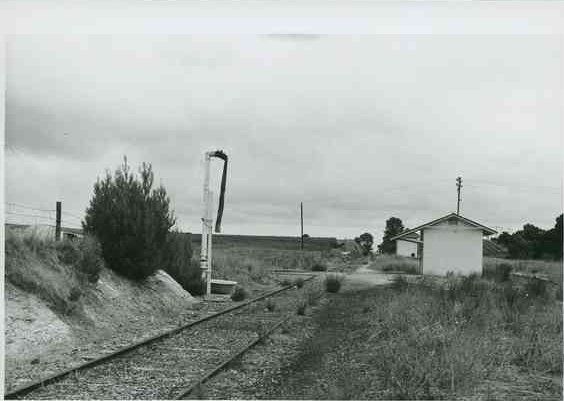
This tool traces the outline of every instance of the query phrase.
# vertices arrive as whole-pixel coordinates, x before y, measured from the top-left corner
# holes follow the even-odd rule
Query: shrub
[[[535,279],[531,278],[533,279],[528,279],[525,285],[525,291],[528,295],[532,297],[545,298],[547,295],[547,285],[545,281],[540,279]]]
[[[327,271],[327,265],[321,262],[315,262],[312,267],[312,271]]]
[[[497,282],[505,282],[509,280],[511,276],[512,268],[511,264],[505,263],[500,263],[502,264],[496,265],[492,268],[484,269],[483,272],[483,277],[495,280]]]
[[[295,284],[297,288],[302,288],[304,285],[304,279],[300,277],[295,280]]]
[[[408,286],[408,283],[406,279],[401,275],[393,277],[391,287],[396,290],[401,291],[405,290]]]
[[[306,307],[307,309],[307,304],[304,300],[300,300],[298,303],[297,308],[297,314],[301,316],[305,315]]]
[[[293,284],[292,280],[288,278],[285,278],[280,281],[280,285],[285,287],[288,286],[292,285]]]
[[[167,251],[163,256],[162,266],[167,273],[186,290],[193,295],[203,295],[205,292],[205,284],[202,279],[200,267],[198,261],[192,259],[193,251],[192,253],[191,234],[187,233],[181,233],[177,231],[173,231],[168,234],[166,246]]]
[[[102,255],[101,247],[98,241],[89,235],[79,239],[65,239],[53,243],[57,254],[58,260],[63,263],[77,269],[88,281],[93,283],[97,282],[100,273],[104,265],[104,261]]]
[[[270,298],[269,298],[266,303],[266,309],[271,312],[275,310],[276,308],[276,303]]]
[[[325,279],[325,287],[327,292],[336,293],[340,290],[342,281],[343,281],[343,276],[342,276],[335,274],[330,274],[332,275],[328,275]]]
[[[246,290],[242,287],[238,285],[236,285],[231,295],[231,299],[236,302],[242,301],[247,297],[247,293]]]
[[[166,249],[167,237],[170,229],[176,222],[170,207],[170,200],[163,186],[153,189],[154,176],[151,165],[144,162],[139,171],[141,179],[131,172],[125,157],[124,162],[115,172],[113,176],[108,172],[103,180],[98,180],[94,185],[94,194],[90,201],[83,224],[84,231],[97,237],[101,244],[103,257],[109,268],[127,277],[135,279],[144,279],[156,271]]]

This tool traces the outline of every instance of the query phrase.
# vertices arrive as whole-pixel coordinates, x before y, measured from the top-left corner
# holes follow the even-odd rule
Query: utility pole
[[[56,218],[55,237],[56,241],[59,241],[61,237],[61,213],[62,205],[60,201],[56,201]]]
[[[305,249],[304,248],[304,241],[303,224],[303,202],[300,202],[301,223],[301,250]]]
[[[460,191],[462,187],[462,179],[459,175],[459,177],[457,177],[456,182],[458,196],[457,203],[457,215],[459,215],[460,207]]]

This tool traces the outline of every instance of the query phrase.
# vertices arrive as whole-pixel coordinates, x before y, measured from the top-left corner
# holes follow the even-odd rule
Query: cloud
[[[312,235],[356,236],[361,231],[381,232],[386,219],[395,214],[411,227],[456,209],[455,177],[461,174],[469,186],[463,190],[463,211],[480,222],[518,226],[526,221],[549,226],[560,209],[558,193],[524,191],[539,181],[554,189],[561,174],[561,127],[562,85],[562,50],[557,37],[363,36],[270,35],[266,36],[84,37],[14,37],[8,42],[6,123],[8,201],[34,200],[50,203],[60,197],[76,211],[86,207],[96,176],[116,167],[125,153],[133,166],[148,160],[169,192],[184,230],[199,230],[201,205],[202,155],[205,150],[224,148],[230,158],[224,229],[232,233],[291,234],[296,232],[296,209],[303,200]],[[219,188],[220,164],[213,163],[213,188]],[[516,195],[509,188],[525,188]],[[492,188],[485,180],[500,185]]]

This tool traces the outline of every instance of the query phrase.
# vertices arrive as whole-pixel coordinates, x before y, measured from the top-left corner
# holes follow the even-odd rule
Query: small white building
[[[400,256],[411,257],[415,258],[419,257],[418,246],[419,235],[413,231],[412,233],[396,241],[396,254]]]
[[[481,274],[482,270],[483,238],[485,236],[496,234],[495,230],[459,215],[452,213],[407,231],[390,239],[400,242],[408,240],[419,245],[420,269],[420,274],[427,274],[444,275],[448,272],[467,275],[473,273]],[[419,231],[419,239],[415,240],[407,237]]]

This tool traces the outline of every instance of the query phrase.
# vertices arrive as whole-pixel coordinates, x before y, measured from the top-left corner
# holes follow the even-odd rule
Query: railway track
[[[170,331],[126,347],[112,353],[4,394],[6,399],[168,399],[187,397],[194,388],[218,372],[234,358],[241,355],[281,325],[296,310],[297,292],[305,290],[307,285],[300,289],[290,285],[194,321]],[[310,282],[316,276],[310,276],[303,281]]]

